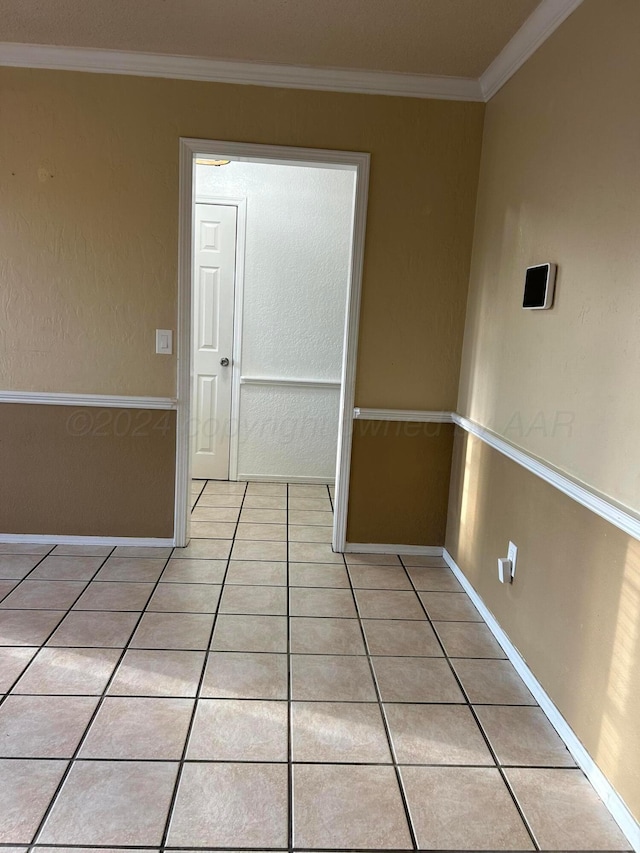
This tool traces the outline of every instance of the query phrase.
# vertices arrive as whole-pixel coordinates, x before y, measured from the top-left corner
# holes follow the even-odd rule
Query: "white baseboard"
[[[635,819],[626,805],[594,761],[528,666],[518,651],[447,550],[443,549],[442,556],[473,602],[477,609],[512,664],[564,742],[577,764],[583,771],[635,851],[640,852],[640,825]]]
[[[174,539],[166,538],[118,537],[90,536],[11,534],[0,534],[0,543],[47,544],[91,545],[161,547],[174,547]]]
[[[441,557],[443,554],[443,548],[439,546],[430,546],[366,543],[346,543],[344,553],[382,554],[409,555],[415,556],[419,555],[433,557]]]
[[[319,485],[334,485],[336,479],[332,478],[307,476],[275,475],[258,475],[238,474],[238,482],[262,482],[285,483]]]

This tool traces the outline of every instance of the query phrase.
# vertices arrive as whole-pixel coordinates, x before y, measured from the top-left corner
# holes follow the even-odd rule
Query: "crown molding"
[[[497,92],[517,71],[526,61],[579,6],[584,0],[543,0],[481,76],[479,81],[484,101],[489,101]]]
[[[0,47],[0,65],[8,66],[154,77],[274,87],[385,95],[420,98],[472,101],[482,102],[483,98],[478,79],[423,75],[350,69],[331,69],[253,62],[242,62],[123,51],[1,42]]]
[[[533,12],[479,79],[353,69],[319,68],[248,61],[243,62],[140,52],[5,42],[0,42],[0,66],[6,66],[152,77],[273,87],[431,99],[487,102],[584,0],[543,0]]]

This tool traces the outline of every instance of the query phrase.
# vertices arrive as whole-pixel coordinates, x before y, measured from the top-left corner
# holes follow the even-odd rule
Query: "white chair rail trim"
[[[297,387],[327,389],[332,389],[339,390],[341,386],[340,380],[331,381],[331,380],[289,378],[271,377],[262,377],[240,376],[240,385],[278,386],[289,387]]]
[[[177,408],[177,402],[175,398],[110,395],[48,392],[14,391],[0,391],[0,403],[8,403],[46,405],[92,407],[105,408],[124,408],[154,410],[172,410]]]
[[[573,479],[532,455],[506,441],[488,429],[456,413],[452,415],[453,422],[491,447],[556,488],[574,500],[634,538],[640,540],[640,518],[627,509],[620,506],[610,499],[603,496],[590,486]]]
[[[463,416],[453,412],[436,411],[354,408],[353,416],[355,420],[370,420],[435,423],[453,423],[556,488],[563,493],[635,539],[640,540],[640,516],[609,498],[600,494],[593,488],[572,478],[532,455],[510,443],[490,430]]]
[[[405,410],[378,409],[362,408],[354,408],[354,419],[365,420],[372,420],[396,422],[450,423],[453,423],[451,412],[441,411]]]

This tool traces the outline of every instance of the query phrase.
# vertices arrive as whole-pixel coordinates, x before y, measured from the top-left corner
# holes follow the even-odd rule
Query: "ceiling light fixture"
[[[219,167],[230,163],[230,159],[214,159],[196,158],[196,165],[214,166]]]

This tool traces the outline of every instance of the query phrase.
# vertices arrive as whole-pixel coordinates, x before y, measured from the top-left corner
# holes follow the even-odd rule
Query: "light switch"
[[[172,354],[172,337],[173,335],[172,330],[168,330],[156,329],[156,354]]]

